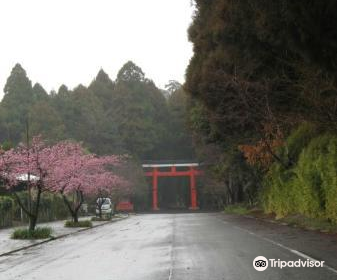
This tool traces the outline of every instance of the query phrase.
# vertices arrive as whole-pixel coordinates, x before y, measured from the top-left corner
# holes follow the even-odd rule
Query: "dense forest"
[[[4,149],[15,146],[26,139],[27,129],[30,137],[40,135],[49,142],[53,143],[65,139],[71,139],[82,142],[89,151],[99,155],[108,154],[127,154],[139,161],[158,159],[191,159],[193,155],[192,145],[185,121],[186,109],[185,95],[180,84],[175,81],[170,81],[167,85],[165,90],[159,89],[150,79],[146,78],[140,67],[129,61],[119,71],[116,80],[111,80],[107,74],[101,69],[88,87],[80,85],[71,91],[63,84],[57,92],[53,91],[49,95],[39,83],[33,85],[22,66],[18,64],[13,68],[4,89],[5,94],[0,105],[0,141]]]
[[[205,191],[221,204],[243,202],[262,206],[267,213],[274,213],[279,217],[291,214],[299,214],[311,217],[321,217],[337,223],[337,28],[337,2],[332,0],[321,1],[257,0],[242,1],[222,0],[216,1],[196,0],[193,22],[189,29],[189,37],[194,47],[194,55],[187,70],[186,90],[189,94],[189,120],[198,157],[209,164],[208,181]]]

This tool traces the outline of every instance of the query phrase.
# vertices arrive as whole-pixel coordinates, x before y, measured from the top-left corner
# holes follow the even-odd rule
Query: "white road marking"
[[[171,272],[173,271],[172,266],[170,268],[168,280],[171,280],[172,276],[173,273]]]
[[[258,238],[268,242],[281,248],[287,250],[296,255],[305,259],[309,259],[313,261],[320,261],[318,260],[313,258],[299,251],[298,251],[286,246],[272,240],[268,238],[263,237],[243,228],[236,226],[232,226],[237,229],[245,232]],[[336,274],[337,274],[337,270],[325,264],[324,263],[324,268]]]

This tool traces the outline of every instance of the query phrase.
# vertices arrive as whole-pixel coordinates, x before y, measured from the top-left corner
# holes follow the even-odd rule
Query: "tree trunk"
[[[72,216],[73,220],[74,223],[78,223],[78,212],[74,212]]]
[[[41,194],[42,192],[40,187],[38,187],[38,191],[37,196],[35,208],[33,210],[31,206],[30,209],[30,210],[26,208],[20,199],[16,192],[14,192],[14,195],[20,207],[27,215],[29,219],[29,231],[34,231],[36,226],[38,217],[40,202]]]
[[[73,217],[77,216],[74,212],[69,201],[68,200],[65,194],[61,193],[65,204],[67,207],[74,221],[76,219]]]
[[[61,192],[61,194],[66,205],[68,209],[71,214],[73,221],[73,222],[77,223],[78,221],[78,213],[82,204],[83,204],[83,194],[80,192],[77,193],[79,200],[78,204],[73,209],[72,204],[72,203],[68,201],[68,200],[65,194]],[[74,205],[74,202],[73,203]]]
[[[34,231],[36,226],[37,221],[37,217],[36,215],[33,215],[29,216],[29,231]]]
[[[38,187],[38,191],[37,196],[36,203],[34,211],[30,217],[29,225],[29,229],[30,231],[34,231],[36,226],[38,217],[40,202],[41,194],[42,192],[40,187]]]

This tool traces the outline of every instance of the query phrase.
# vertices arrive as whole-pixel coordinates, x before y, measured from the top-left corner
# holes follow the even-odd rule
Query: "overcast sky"
[[[0,33],[1,37],[0,56],[0,98],[3,94],[3,88],[13,66],[18,62],[23,66],[33,83],[38,82],[49,92],[52,88],[56,90],[63,83],[72,88],[81,83],[88,86],[101,67],[114,79],[118,71],[126,61],[131,60],[141,67],[148,78],[152,78],[158,86],[163,87],[169,79],[174,79],[184,83],[185,70],[192,55],[192,47],[187,38],[187,29],[191,21],[192,11],[191,0],[18,0],[0,0]]]

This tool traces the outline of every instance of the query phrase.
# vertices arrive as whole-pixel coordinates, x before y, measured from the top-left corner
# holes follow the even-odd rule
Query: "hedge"
[[[69,215],[63,200],[60,195],[45,193],[41,197],[39,214],[38,221],[43,222],[66,219]],[[16,222],[16,224],[20,223],[27,223],[28,219],[27,215],[23,212],[15,199],[11,197],[7,196],[0,196],[0,227],[9,227],[15,225],[12,223]],[[27,192],[21,192],[17,194],[23,202],[27,205],[28,203],[28,196]]]
[[[8,227],[12,226],[14,210],[14,203],[13,199],[7,196],[0,196],[0,227]]]

